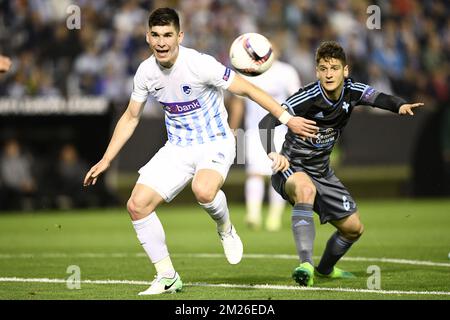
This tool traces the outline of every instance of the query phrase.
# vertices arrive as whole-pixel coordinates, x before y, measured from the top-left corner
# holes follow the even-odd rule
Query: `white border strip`
[[[192,283],[185,283],[184,286],[205,287],[227,288],[248,289],[273,290],[283,290],[306,291],[330,291],[339,292],[362,293],[369,293],[389,295],[439,295],[450,296],[450,292],[442,291],[409,291],[387,290],[355,289],[349,288],[309,287],[261,284],[252,285],[230,284],[217,284],[199,283],[196,282]],[[33,278],[4,277],[0,277],[0,282],[46,283],[67,283],[66,279]],[[119,284],[142,285],[150,285],[151,282],[147,281],[127,280],[81,280],[80,283],[87,284]]]

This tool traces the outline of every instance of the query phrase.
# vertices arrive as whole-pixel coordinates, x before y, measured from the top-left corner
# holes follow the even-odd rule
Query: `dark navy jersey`
[[[350,78],[344,80],[343,89],[338,101],[332,101],[326,97],[319,81],[307,85],[286,100],[283,104],[292,115],[299,116],[315,121],[316,125],[320,128],[316,138],[308,138],[304,140],[289,130],[285,137],[285,141],[281,153],[288,158],[292,166],[300,167],[311,175],[319,177],[325,177],[332,173],[329,167],[329,157],[335,144],[339,138],[355,106],[362,105],[367,105],[397,112],[400,106],[406,102],[402,99],[382,93],[363,83],[355,82]],[[260,129],[270,129],[280,123],[272,117],[275,121],[260,120]],[[271,152],[270,148],[266,148],[267,153]],[[274,125],[266,125],[271,123]]]

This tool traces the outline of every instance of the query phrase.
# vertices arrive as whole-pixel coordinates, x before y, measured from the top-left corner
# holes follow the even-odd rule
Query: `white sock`
[[[251,176],[246,179],[245,185],[245,193],[247,213],[248,218],[252,220],[261,221],[261,215],[262,205],[264,197],[264,178],[260,176]]]
[[[175,276],[175,271],[171,261],[170,256],[166,256],[168,257],[164,258],[160,261],[159,261],[154,264],[158,275],[161,275],[165,277],[172,278]]]
[[[152,212],[150,215],[142,219],[134,221],[132,223],[135,229],[139,240],[146,253],[150,259],[152,263],[156,265],[156,264],[169,257],[169,254],[167,246],[165,242],[165,235],[163,227],[160,221],[155,212]],[[173,268],[170,262],[170,266],[173,272]],[[171,271],[164,268],[162,268],[166,271]],[[157,266],[157,272],[159,272]],[[166,268],[170,269],[169,267]]]
[[[286,202],[272,186],[269,186],[269,203],[270,203],[268,215],[272,217],[281,218],[282,214],[283,214]]]
[[[229,215],[229,211],[227,205],[226,197],[223,191],[219,190],[216,196],[212,202],[204,204],[205,203],[199,203],[203,208],[211,217],[217,224],[217,230],[220,232],[228,232],[231,227],[231,223]]]

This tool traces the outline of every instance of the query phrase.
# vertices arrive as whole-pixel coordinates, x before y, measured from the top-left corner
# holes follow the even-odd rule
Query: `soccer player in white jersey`
[[[149,94],[160,102],[165,112],[168,141],[147,164],[139,170],[140,175],[128,201],[127,207],[139,241],[156,269],[157,275],[149,288],[139,294],[146,295],[177,292],[182,289],[182,281],[172,264],[166,244],[164,229],[154,210],[163,202],[170,202],[191,180],[193,192],[198,202],[217,224],[217,229],[229,264],[239,264],[243,253],[242,243],[230,220],[225,194],[220,189],[223,184],[235,156],[235,141],[227,122],[227,114],[224,106],[222,89],[226,89],[233,93],[250,97],[289,127],[294,132],[304,137],[314,137],[316,132],[315,121],[307,120],[301,117],[293,117],[265,92],[236,75],[233,71],[219,63],[212,57],[184,47],[180,45],[184,35],[180,28],[178,13],[170,8],[158,8],[151,13],[149,19],[149,29],[146,38],[154,55],[141,63],[134,78],[134,88],[127,108],[115,127],[112,137],[102,159],[89,170],[84,179],[84,186],[94,185],[101,173],[105,171],[135,130],[147,98]],[[281,155],[273,153],[272,157],[279,165],[277,169],[284,169]]]
[[[245,185],[246,213],[245,221],[248,226],[253,229],[260,229],[262,222],[262,206],[265,193],[265,178],[272,175],[272,162],[267,156],[260,142],[258,124],[265,115],[267,115],[267,111],[257,106],[255,102],[251,100],[235,96],[231,99],[230,106],[230,128],[237,129],[244,115],[245,141],[245,164],[247,177]],[[294,67],[282,61],[275,60],[272,66],[264,73],[257,76],[244,78],[264,90],[276,100],[281,103],[297,91],[301,84],[298,74]],[[269,207],[265,227],[269,231],[278,231],[281,227],[281,220],[285,205],[285,201],[275,190],[269,182],[268,191]],[[287,130],[287,126],[278,126],[274,131],[274,142],[276,151],[280,152]]]

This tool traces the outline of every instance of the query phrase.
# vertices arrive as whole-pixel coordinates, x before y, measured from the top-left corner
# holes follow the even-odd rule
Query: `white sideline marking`
[[[390,295],[450,295],[450,292],[442,291],[410,291],[388,290],[377,290],[363,289],[341,288],[317,287],[304,287],[280,285],[259,284],[253,285],[229,284],[212,284],[195,282],[193,283],[185,283],[184,286],[205,287],[235,288],[242,289],[259,289],[282,290],[313,291],[331,291],[340,292],[363,293],[370,293]],[[0,282],[18,282],[57,283],[67,283],[66,279],[33,278],[4,277],[0,277]],[[150,285],[151,282],[147,281],[129,280],[82,280],[79,282],[86,284],[119,284],[142,285]]]
[[[380,262],[398,264],[422,265],[429,266],[435,266],[450,267],[450,263],[442,263],[429,261],[411,260],[402,259],[384,258],[360,257],[344,257],[339,260],[343,261],[364,262]],[[277,259],[298,260],[298,256],[294,255],[278,254],[244,254],[243,256],[244,258],[265,259]],[[223,254],[212,254],[203,253],[199,254],[176,254],[172,256],[182,256],[198,258],[214,258],[223,257]],[[321,256],[314,256],[313,259],[319,259]]]
[[[25,259],[36,258],[114,258],[137,257],[146,257],[146,253],[127,254],[129,253],[76,253],[72,254],[60,253],[53,253],[31,254],[23,253],[25,254],[0,254],[0,259],[10,259],[21,258]],[[414,265],[445,267],[450,267],[450,263],[429,261],[413,260],[390,258],[360,257],[343,257],[341,261],[366,262],[375,262],[399,264]],[[296,260],[299,258],[295,255],[279,254],[244,254],[243,257],[249,259],[277,259]],[[206,258],[223,258],[224,256],[221,252],[220,254],[212,253],[180,253],[178,254],[171,254],[172,257]],[[319,259],[319,256],[315,256],[314,259]]]

